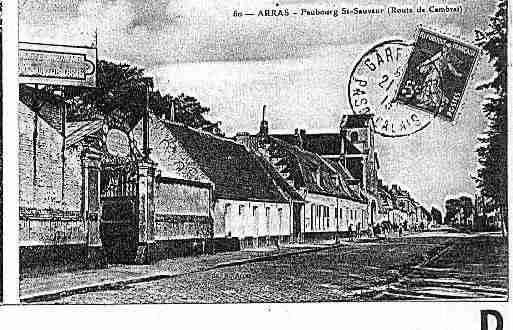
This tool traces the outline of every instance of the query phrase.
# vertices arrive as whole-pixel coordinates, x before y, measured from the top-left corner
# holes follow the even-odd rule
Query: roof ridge
[[[242,146],[242,144],[229,138],[225,137],[218,136],[210,132],[203,130],[199,128],[195,128],[184,124],[185,123],[176,122],[165,119],[159,118],[155,116],[155,118],[159,121],[161,121],[171,125],[174,125],[182,127],[188,129],[197,133],[206,135],[215,139],[233,143]]]

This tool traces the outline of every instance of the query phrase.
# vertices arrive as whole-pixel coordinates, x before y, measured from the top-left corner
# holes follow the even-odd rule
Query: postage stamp
[[[462,100],[467,85],[480,53],[477,47],[419,26],[415,43],[398,88],[395,100],[404,104],[451,121],[454,119]]]
[[[356,114],[372,114],[376,133],[386,137],[398,137],[411,135],[425,128],[432,120],[433,116],[393,101],[396,93],[403,70],[412,51],[413,45],[402,40],[388,40],[377,44],[367,51],[357,62],[350,75],[348,86],[347,95],[351,109]]]

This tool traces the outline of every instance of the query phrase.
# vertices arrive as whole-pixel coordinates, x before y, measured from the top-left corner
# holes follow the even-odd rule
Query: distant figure
[[[398,229],[398,234],[400,238],[402,236],[402,232],[403,232],[402,226],[399,226]]]
[[[374,237],[374,233],[372,225],[369,224],[368,227],[368,234],[370,238]]]
[[[362,223],[358,222],[356,228],[356,237],[359,238],[360,238],[361,232],[361,224]]]
[[[387,237],[388,239],[390,230],[390,225],[388,221],[386,221],[382,223],[383,231],[383,233],[386,239]]]
[[[348,230],[349,240],[352,241],[353,241],[353,226],[354,225],[350,224]]]

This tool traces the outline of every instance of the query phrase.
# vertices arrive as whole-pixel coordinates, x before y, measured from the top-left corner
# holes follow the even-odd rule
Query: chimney
[[[266,105],[264,105],[262,111],[262,119],[260,125],[259,135],[265,139],[268,137],[269,132],[268,123],[265,119],[265,115]]]
[[[296,144],[300,149],[304,149],[304,147],[306,136],[306,130],[304,129],[300,129],[296,128],[294,132],[295,140]]]
[[[299,133],[301,139],[301,143],[300,148],[303,149],[304,149],[305,144],[306,140],[306,131],[305,129],[301,129],[300,128]]]

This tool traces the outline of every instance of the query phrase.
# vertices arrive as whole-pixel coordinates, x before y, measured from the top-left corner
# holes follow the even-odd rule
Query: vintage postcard
[[[19,274],[19,300],[23,304],[195,304],[351,302],[360,307],[365,302],[379,302],[371,308],[386,308],[392,301],[471,302],[488,302],[480,316],[502,330],[509,293],[507,138],[507,0],[445,1],[207,1],[165,1],[19,0],[18,76]],[[334,304],[341,309],[353,304]]]

